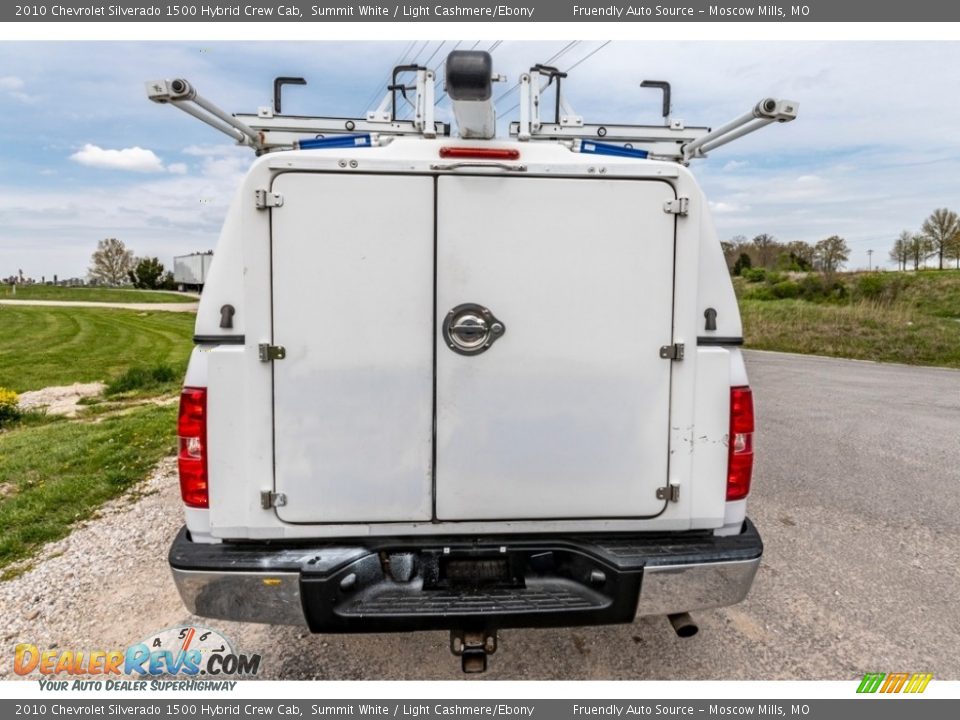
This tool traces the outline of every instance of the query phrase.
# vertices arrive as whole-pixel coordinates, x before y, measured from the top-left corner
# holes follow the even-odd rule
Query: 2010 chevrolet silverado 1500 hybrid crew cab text
[[[281,87],[300,78],[277,78],[274,107],[232,116],[201,97],[185,79],[147,83],[150,99],[185,109],[258,153],[229,210],[200,303],[179,418],[179,470],[186,520],[168,556],[183,603],[196,615],[238,621],[304,624],[318,634],[446,629],[466,671],[483,670],[500,628],[628,623],[643,615],[668,615],[681,636],[697,632],[688,612],[735,604],[746,596],[760,561],[762,541],[745,513],[753,460],[754,407],[741,353],[741,325],[734,292],[703,194],[686,165],[720,145],[769,123],[794,119],[796,103],[766,99],[740,118],[713,131],[669,118],[670,84],[644,82],[663,94],[664,125],[597,125],[576,116],[560,91],[564,73],[541,64],[520,76],[520,117],[499,140],[491,98],[492,65],[487,53],[453,52],[447,59],[445,84],[457,127],[434,120],[434,73],[426,67],[399,66],[382,105],[362,119],[282,115]]]

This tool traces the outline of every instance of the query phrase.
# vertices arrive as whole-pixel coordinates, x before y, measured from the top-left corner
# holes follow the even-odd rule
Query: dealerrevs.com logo
[[[934,676],[930,673],[901,673],[869,673],[865,674],[856,692],[870,694],[879,692],[886,694],[901,693],[916,694],[923,693]]]
[[[243,654],[235,652],[230,642],[219,632],[204,627],[186,626],[162,630],[122,650],[41,649],[35,644],[21,643],[15,647],[14,670],[20,676],[40,674],[42,689],[58,690],[75,689],[146,690],[147,679],[165,677],[212,680],[255,676],[260,668],[261,658],[260,654]],[[150,689],[217,689],[214,682],[169,684],[162,682],[151,682]],[[113,680],[117,675],[144,679],[131,681]],[[232,689],[234,682],[220,684],[231,686],[223,689]]]

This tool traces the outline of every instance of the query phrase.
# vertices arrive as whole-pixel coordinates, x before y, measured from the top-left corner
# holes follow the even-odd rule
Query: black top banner
[[[523,0],[499,3],[494,0],[467,0],[419,3],[386,1],[357,2],[353,0],[255,0],[251,2],[237,2],[180,0],[172,3],[137,0],[63,0],[56,2],[40,1],[30,3],[3,5],[0,9],[0,22],[107,22],[111,21],[164,22],[514,22],[926,22],[950,22],[960,20],[960,4],[933,0],[914,0],[907,2],[888,0],[803,0],[796,3],[709,2],[704,0],[665,1],[654,3],[606,2],[599,0]]]

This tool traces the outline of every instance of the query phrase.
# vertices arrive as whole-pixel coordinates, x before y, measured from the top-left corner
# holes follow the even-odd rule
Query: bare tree
[[[749,243],[746,237],[742,235],[736,235],[725,241],[721,241],[721,245],[728,268],[732,268],[741,253],[745,251]]]
[[[108,238],[100,241],[91,259],[91,265],[88,272],[91,279],[110,285],[120,285],[128,282],[128,274],[134,267],[134,255],[132,251],[127,249],[123,242],[115,238]]]
[[[960,269],[960,233],[954,234],[954,236],[944,249],[944,258],[956,261],[956,269]]]
[[[910,247],[913,236],[911,232],[907,230],[903,230],[895,241],[893,247],[890,251],[889,255],[891,260],[895,261],[898,265],[898,269],[902,270],[906,270],[907,262],[910,256]]]
[[[924,222],[921,229],[922,234],[931,241],[933,248],[933,253],[938,256],[938,268],[943,270],[943,263],[946,252],[960,231],[960,218],[955,212],[942,207],[934,211]]]
[[[835,235],[818,242],[815,247],[816,258],[818,267],[822,270],[827,277],[831,277],[849,258],[849,248],[844,239]]]
[[[779,245],[774,236],[765,233],[761,233],[753,238],[752,243],[756,251],[757,257],[757,265],[766,268],[771,268],[775,261],[778,253]]]
[[[915,271],[919,269],[921,263],[933,254],[933,248],[932,241],[924,235],[920,234],[913,234],[910,238],[908,249],[908,257],[913,263],[913,268]]]

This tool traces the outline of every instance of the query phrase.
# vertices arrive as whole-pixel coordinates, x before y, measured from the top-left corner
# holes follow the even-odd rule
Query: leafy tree
[[[123,242],[115,238],[108,238],[100,241],[91,259],[91,265],[88,272],[91,279],[108,285],[118,285],[125,284],[128,280],[128,275],[134,265],[134,256],[132,251],[127,249]]]
[[[944,258],[955,239],[960,232],[960,219],[956,212],[943,208],[938,208],[924,222],[920,231],[932,244],[932,253],[938,256],[938,269],[943,269]]]
[[[889,254],[891,260],[895,261],[898,265],[898,269],[902,270],[906,270],[907,262],[910,256],[910,247],[913,237],[911,231],[903,230],[896,240]]]
[[[151,258],[145,258],[137,259],[135,268],[127,273],[129,278],[134,287],[144,289],[157,289],[161,287],[163,280],[164,270],[164,266],[157,257]]]
[[[849,258],[849,248],[844,239],[835,235],[818,242],[815,246],[815,250],[817,265],[829,279]]]
[[[178,287],[175,281],[174,276],[172,271],[167,271],[161,279],[158,285],[158,289],[170,290],[174,290]]]
[[[752,267],[750,256],[746,253],[741,253],[739,257],[736,261],[732,269],[732,275],[738,276],[742,274],[744,270],[749,269]]]
[[[797,268],[802,271],[806,271],[812,269],[815,259],[815,247],[809,243],[802,241],[792,241],[786,244],[785,248],[789,255],[799,267]]]

